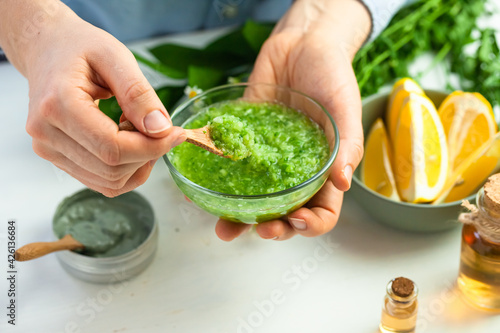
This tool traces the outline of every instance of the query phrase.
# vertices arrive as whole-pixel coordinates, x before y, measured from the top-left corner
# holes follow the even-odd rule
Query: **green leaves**
[[[179,99],[183,96],[184,92],[184,86],[165,86],[155,90],[163,104],[169,112],[173,111],[172,109]],[[100,100],[99,105],[100,110],[107,115],[114,121],[118,124],[122,111],[115,97],[112,97],[106,100]]]
[[[150,60],[145,58],[138,54],[134,52],[133,53],[137,61],[142,63],[146,65],[156,71],[168,77],[175,79],[181,79],[185,77],[185,73],[175,68],[158,62],[154,62]]]
[[[206,67],[196,66],[188,66],[188,85],[192,87],[196,86],[202,90],[206,90],[212,87],[219,85],[224,82],[224,80],[226,77],[224,71],[218,69],[205,66]]]
[[[272,31],[274,25],[260,24],[250,20],[242,27],[242,33],[245,39],[250,46],[257,55],[261,47]]]
[[[99,101],[99,107],[101,111],[109,117],[116,123],[118,124],[122,111],[115,97],[113,97],[108,99]]]
[[[177,45],[171,44],[164,44],[151,49],[150,51],[162,64],[168,68],[177,72],[182,75],[176,78],[183,78],[187,77],[189,66],[202,66],[209,67],[221,70],[229,70],[246,62],[246,60],[236,55],[224,52],[214,52]]]
[[[464,90],[477,91],[481,93],[494,105],[500,104],[500,51],[495,36],[495,31],[492,29],[485,29],[481,31],[479,39],[480,45],[474,54],[470,55],[463,53],[456,58],[452,58],[452,67],[458,74],[462,80],[462,86]]]
[[[221,83],[229,76],[239,75],[249,70],[254,62],[263,43],[268,37],[274,26],[267,24],[262,24],[251,21],[247,21],[245,25],[215,40],[202,49],[188,47],[169,43],[153,47],[149,51],[159,62],[153,62],[136,55],[137,60],[158,71],[172,78],[179,79],[188,79],[188,84],[192,86],[196,85],[202,89],[208,89]]]
[[[157,60],[151,60],[136,53],[134,55],[137,61],[170,78],[186,80],[188,85],[192,87],[196,86],[203,91],[227,82],[229,76],[241,79],[248,77],[263,42],[267,39],[273,28],[273,24],[265,24],[254,22],[249,20],[242,26],[220,37],[201,49],[168,43],[153,47],[149,51]],[[155,90],[169,112],[172,108],[183,95],[184,86],[165,86]],[[115,97],[106,100],[102,100],[99,105],[100,109],[118,123],[122,111]]]
[[[204,50],[207,52],[218,52],[232,54],[246,59],[251,62],[255,56],[255,52],[247,41],[245,36],[243,34],[243,28],[239,28],[221,37],[207,45]]]
[[[384,84],[392,83],[396,78],[407,76],[409,67],[416,57],[426,52],[433,52],[436,56],[436,62],[445,59],[449,61],[451,70],[458,75],[460,82],[460,89],[480,92],[493,104],[498,104],[500,100],[500,73],[500,52],[494,36],[494,31],[490,29],[478,30],[477,23],[477,18],[485,13],[484,0],[472,0],[467,2],[459,0],[421,0],[399,11],[392,20],[389,26],[377,39],[360,50],[353,61],[353,67],[357,78],[361,93],[363,97],[373,94]],[[481,45],[473,55],[467,55],[465,51],[466,47],[475,40]],[[472,33],[475,29],[479,31],[480,38],[473,38]]]

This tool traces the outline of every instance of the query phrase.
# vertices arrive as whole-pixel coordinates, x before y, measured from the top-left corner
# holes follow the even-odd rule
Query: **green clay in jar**
[[[84,190],[64,200],[59,207],[53,221],[53,230],[57,237],[61,238],[68,233],[86,247],[80,253],[94,257],[110,257],[124,254],[135,249],[143,243],[151,232],[154,221],[153,212],[144,200],[133,192],[127,193],[115,198],[108,198],[89,190]]]
[[[248,195],[255,195],[273,193],[293,187],[307,180],[322,169],[329,157],[329,146],[325,135],[319,126],[303,113],[299,111],[280,104],[268,103],[256,103],[241,101],[231,101],[215,104],[206,108],[182,127],[187,128],[199,128],[209,124],[210,134],[216,145],[233,159],[216,156],[192,144],[184,143],[172,149],[168,156],[175,168],[184,176],[195,183],[211,190],[227,194]]]

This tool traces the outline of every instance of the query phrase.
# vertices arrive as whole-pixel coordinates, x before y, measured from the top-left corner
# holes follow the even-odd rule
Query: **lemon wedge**
[[[409,78],[402,78],[395,83],[390,94],[386,114],[386,121],[387,127],[389,134],[390,139],[394,141],[398,121],[400,112],[402,108],[404,100],[408,97],[410,93],[424,94],[424,92],[420,86],[413,80]]]
[[[399,195],[401,199],[411,203],[432,202],[442,190],[446,180],[448,169],[448,153],[446,139],[443,127],[435,107],[431,100],[425,96],[415,93],[410,93],[403,103],[398,122],[394,142],[394,159],[393,163],[395,179]]]
[[[392,153],[384,124],[382,119],[378,118],[371,128],[365,144],[365,153],[361,165],[361,181],[368,187],[374,191],[393,200],[400,201],[396,188],[394,177],[391,166],[392,157]]]
[[[500,131],[470,155],[458,166],[453,174],[447,180],[442,192],[435,201],[434,204],[451,202],[463,199],[479,189],[490,175],[500,170]]]
[[[497,127],[493,111],[491,105],[481,94],[456,91],[449,95],[443,102],[439,108],[438,112],[448,141],[449,157],[449,161],[451,170],[455,170],[458,166],[480,146],[494,136],[497,131]]]

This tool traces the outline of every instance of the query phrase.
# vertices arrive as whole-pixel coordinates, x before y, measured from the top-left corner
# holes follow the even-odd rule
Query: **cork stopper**
[[[407,297],[411,295],[413,293],[414,289],[414,284],[411,280],[404,277],[397,277],[392,283],[392,291],[396,296],[403,297]]]
[[[484,191],[483,204],[486,209],[488,209],[490,215],[494,217],[500,217],[500,173],[490,176],[484,186]]]

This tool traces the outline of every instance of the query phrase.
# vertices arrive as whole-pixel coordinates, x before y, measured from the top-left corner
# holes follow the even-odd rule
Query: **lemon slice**
[[[425,96],[411,92],[405,100],[400,113],[394,143],[394,171],[396,184],[400,197],[406,201],[416,203],[433,201],[442,190],[446,180],[448,169],[448,154],[445,134],[434,104]]]
[[[438,112],[447,137],[449,152],[450,167],[453,171],[472,153],[485,142],[495,135],[497,131],[497,127],[491,105],[481,94],[456,91],[449,95],[443,102],[440,107]]]
[[[375,122],[370,130],[365,146],[365,153],[361,165],[361,181],[368,187],[374,191],[393,200],[400,201],[396,188],[394,177],[391,166],[392,157],[392,153],[387,134],[383,121],[379,118]]]
[[[394,85],[391,93],[389,99],[386,115],[386,121],[387,127],[391,140],[394,140],[398,121],[400,112],[402,108],[404,100],[408,97],[411,92],[424,95],[424,91],[421,88],[416,82],[409,78],[404,78],[397,81]]]
[[[478,190],[490,175],[500,170],[500,133],[497,133],[494,137],[490,139],[470,155],[458,166],[453,174],[449,178],[446,183],[442,192],[434,202],[436,204],[445,202],[451,202],[463,199]]]

